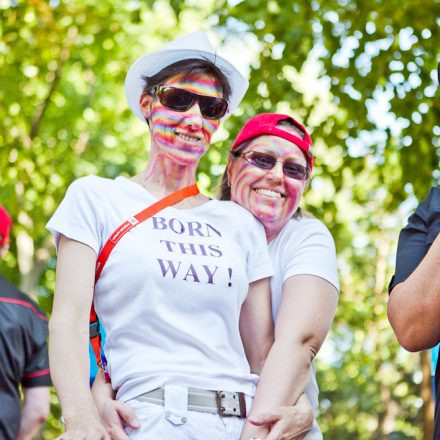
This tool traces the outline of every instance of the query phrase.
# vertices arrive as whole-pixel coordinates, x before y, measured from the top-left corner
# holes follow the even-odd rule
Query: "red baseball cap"
[[[3,246],[10,241],[10,237],[9,235],[10,229],[12,226],[12,222],[10,217],[8,213],[5,208],[1,205],[0,206],[0,246]]]
[[[273,135],[287,140],[298,146],[304,153],[311,171],[313,168],[313,160],[312,141],[305,127],[289,115],[272,113],[261,113],[249,119],[238,134],[230,150],[231,152],[244,142],[262,135]],[[277,125],[281,120],[290,120],[304,135],[304,139],[302,139],[291,132]]]

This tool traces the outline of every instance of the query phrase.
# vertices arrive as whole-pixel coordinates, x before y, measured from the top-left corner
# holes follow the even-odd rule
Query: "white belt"
[[[231,416],[246,417],[246,402],[244,393],[240,392],[214,391],[188,388],[188,410],[218,414],[221,416]],[[156,388],[135,398],[137,400],[160,405],[164,405],[164,388]]]

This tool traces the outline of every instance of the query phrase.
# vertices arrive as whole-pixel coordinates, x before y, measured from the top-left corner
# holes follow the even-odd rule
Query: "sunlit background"
[[[398,232],[411,212],[433,184],[440,184],[440,109],[436,69],[439,57],[440,0],[324,0],[274,1],[176,0],[24,1],[0,0],[0,164],[0,203],[6,206],[14,220],[12,249],[0,264],[0,271],[35,298],[50,315],[55,276],[55,254],[52,240],[44,227],[71,182],[82,175],[94,174],[110,178],[138,173],[148,157],[147,128],[131,114],[125,101],[123,86],[126,69],[140,54],[157,49],[180,34],[198,29],[206,30],[219,48],[250,80],[250,88],[241,106],[216,135],[213,144],[201,163],[198,178],[201,188],[215,196],[217,180],[224,168],[228,146],[245,120],[261,111],[287,112],[302,120],[312,133],[317,164],[311,186],[305,197],[304,207],[329,226],[337,246],[342,295],[332,332],[317,358],[320,393],[319,423],[326,440],[379,439],[431,439],[433,414],[430,372],[430,353],[410,354],[399,348],[386,318],[387,288],[393,269]],[[63,429],[57,397],[53,392],[51,416],[39,438],[54,439]]]

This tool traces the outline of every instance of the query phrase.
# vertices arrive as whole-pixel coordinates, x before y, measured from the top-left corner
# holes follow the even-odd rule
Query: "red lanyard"
[[[132,229],[156,213],[169,206],[176,204],[184,199],[199,194],[198,186],[194,184],[183,188],[163,198],[122,223],[111,235],[105,244],[97,258],[95,278],[95,286],[99,278],[106,262],[112,251],[121,238]],[[107,374],[105,370],[105,359],[101,352],[101,335],[99,329],[99,321],[92,301],[89,326],[90,334],[90,340],[96,359],[97,367],[102,367],[105,375]],[[109,381],[108,374],[105,379]]]

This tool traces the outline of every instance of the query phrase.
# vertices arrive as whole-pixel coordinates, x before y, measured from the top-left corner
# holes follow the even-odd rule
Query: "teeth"
[[[180,133],[177,133],[177,136],[181,137],[183,140],[191,142],[196,142],[200,139],[196,137],[195,137]]]
[[[261,194],[270,197],[276,198],[280,198],[283,196],[278,192],[273,191],[266,189],[256,189],[255,192],[258,192],[256,193]]]

